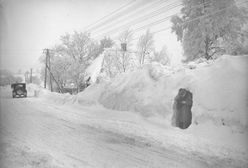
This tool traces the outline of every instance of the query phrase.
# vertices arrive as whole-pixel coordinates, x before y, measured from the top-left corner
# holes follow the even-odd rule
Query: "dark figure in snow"
[[[86,80],[85,84],[86,88],[85,86],[86,89],[90,84],[91,77],[90,77]]]
[[[178,127],[182,129],[184,129],[188,128],[191,124],[192,118],[192,114],[191,110],[193,102],[192,99],[193,97],[191,92],[185,89],[181,88],[180,88],[177,96],[175,97],[173,107],[173,111],[174,111],[172,119],[172,125]]]

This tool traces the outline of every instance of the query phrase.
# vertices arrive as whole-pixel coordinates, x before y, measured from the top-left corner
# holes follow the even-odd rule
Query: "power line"
[[[139,10],[143,8],[143,6],[148,6],[150,4],[152,5],[149,6],[153,6],[155,5],[155,7],[158,2],[158,5],[162,3],[160,2],[165,0],[154,1],[156,2],[155,3],[151,1],[151,2],[145,3],[145,5],[144,4],[143,5],[144,1],[140,0],[141,1],[132,6],[126,9],[121,11],[122,12],[117,13],[113,16],[102,22],[96,25],[87,31],[93,31],[103,27],[105,27],[110,24],[117,19],[117,20],[121,18],[123,18],[123,16],[126,16],[131,12],[129,11],[134,9],[134,11],[135,11]],[[133,12],[132,10],[131,13]],[[154,4],[152,4],[150,3],[152,3]],[[166,0],[167,1],[169,0]]]
[[[119,28],[115,28],[115,29],[119,29],[124,26],[127,27],[131,25],[134,25],[142,22],[148,19],[147,18],[149,18],[149,19],[154,17],[158,16],[167,12],[166,10],[170,10],[177,7],[181,6],[183,4],[176,2],[178,3],[174,3],[161,7],[163,8],[159,8],[159,9],[141,17],[135,19],[128,23],[118,27]],[[107,28],[103,28],[97,31],[101,31]],[[116,23],[114,24],[116,24],[120,22],[122,21],[120,21]]]
[[[156,21],[145,25],[134,30],[132,31],[138,31],[146,28],[149,27],[162,23],[168,20],[173,16],[177,14],[181,14],[180,13],[176,13],[172,15],[170,15],[168,16],[159,20],[156,20]],[[129,27],[129,25],[134,25],[144,21],[145,20],[150,16],[142,17],[142,20],[139,22],[136,20],[135,19],[136,23],[135,22],[134,24],[132,20],[131,23],[129,23],[123,26],[121,26],[117,28],[115,28],[103,34],[103,36],[104,36],[110,33],[115,32],[121,29]],[[196,8],[200,6],[205,5],[210,3],[211,2],[207,2],[205,3],[203,4],[203,3],[195,5],[192,7],[190,8]],[[183,4],[173,4],[175,5],[168,9],[171,10],[178,7],[182,5]],[[102,35],[98,35],[97,37],[98,37]]]
[[[112,29],[109,31],[103,34],[103,36],[107,35],[114,32],[117,32],[118,30],[130,28],[129,27],[143,22],[148,19],[146,18],[148,17],[141,19],[143,20],[138,21],[134,20],[136,21],[132,21],[132,22],[122,26]],[[168,20],[167,16],[165,20],[165,18],[160,19],[162,20],[158,20],[155,22],[162,21]],[[147,24],[142,27],[146,27],[152,24],[154,24],[154,22]],[[98,34],[100,35],[97,35],[97,37],[102,36],[102,34]],[[178,5],[173,8],[175,8],[181,6],[179,5]]]
[[[168,20],[173,16],[176,14],[172,14],[174,15],[170,15],[166,17],[151,23],[141,27],[135,29],[132,31],[138,31],[148,27],[152,27],[151,26],[159,24],[164,22]]]
[[[126,4],[117,9],[113,11],[107,15],[106,15],[99,19],[95,22],[85,27],[84,29],[86,29],[86,30],[90,27],[98,23],[104,19],[110,16],[123,9],[124,8],[125,8],[136,1],[137,0],[132,0],[130,1]]]
[[[128,19],[133,15],[139,11],[140,13],[140,11],[144,11],[145,9],[149,7],[150,8],[155,7],[159,5],[159,6],[164,3],[168,2],[169,0],[161,0],[156,2],[152,4],[149,4],[151,3],[145,5],[145,6],[135,9],[135,11],[130,13],[130,12],[121,16],[117,16],[113,18],[108,22],[106,22],[102,25],[98,25],[100,26],[93,28],[95,29],[91,29],[91,31],[95,31],[93,30],[100,31],[97,29],[105,29],[114,24],[116,24],[128,18]],[[115,19],[117,18],[117,22],[114,21],[116,21]]]

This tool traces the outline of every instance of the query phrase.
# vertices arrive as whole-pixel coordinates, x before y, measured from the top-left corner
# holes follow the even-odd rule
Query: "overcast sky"
[[[1,69],[8,69],[14,72],[18,71],[20,69],[24,72],[31,68],[36,68],[39,64],[39,58],[42,54],[43,49],[52,47],[59,42],[59,37],[67,32],[80,31],[84,31],[84,27],[96,21],[102,17],[108,14],[131,1],[125,0],[0,0],[0,13],[1,53]],[[169,31],[159,33],[155,35],[155,45],[158,50],[163,46],[166,45],[170,53],[175,57],[177,56],[180,59],[181,48],[179,43],[177,43],[175,35],[171,34],[169,29]],[[141,6],[146,4],[150,5],[151,1],[145,0],[134,0],[135,2],[131,5]],[[130,8],[126,13],[130,13],[135,10]],[[137,16],[142,14],[142,10]],[[162,24],[157,28],[162,28]],[[92,32],[92,36],[94,37],[94,32]]]

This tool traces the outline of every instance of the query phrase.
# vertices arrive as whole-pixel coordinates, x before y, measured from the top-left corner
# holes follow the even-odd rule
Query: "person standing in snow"
[[[172,125],[179,128],[184,129],[188,128],[191,124],[192,118],[192,114],[191,110],[193,102],[193,100],[192,102],[193,96],[191,92],[185,89],[181,88],[180,88],[177,96],[175,97],[173,106],[173,110]]]

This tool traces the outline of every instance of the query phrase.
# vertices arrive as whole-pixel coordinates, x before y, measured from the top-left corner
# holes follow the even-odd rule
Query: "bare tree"
[[[141,65],[144,64],[145,59],[146,55],[150,54],[153,50],[154,48],[154,44],[153,35],[148,29],[145,34],[140,36],[137,46],[138,52],[138,58]]]
[[[60,49],[59,54],[63,56],[68,58],[70,66],[67,71],[70,75],[71,78],[74,82],[77,87],[77,89],[78,93],[83,82],[85,74],[85,71],[91,60],[93,60],[99,53],[99,47],[96,42],[91,39],[89,33],[75,32],[71,36],[70,34],[66,34],[66,35],[61,37],[62,43],[63,44],[59,46]]]
[[[119,37],[119,42],[122,43],[126,43],[127,44],[127,48],[130,48],[132,46],[133,36],[133,32],[130,30],[126,30],[120,34]]]
[[[131,58],[130,57],[130,53],[128,51],[129,50],[132,45],[133,36],[133,32],[131,30],[127,30],[123,32],[122,32],[119,37],[119,40],[120,44],[126,44],[126,49],[127,51],[122,50],[121,53],[118,51],[116,51],[116,65],[118,70],[122,72],[126,72],[126,69],[127,71],[129,65],[131,64],[130,62]]]
[[[135,67],[135,62],[133,59],[134,55],[131,53],[126,53],[126,55],[124,55],[122,50],[120,50],[116,45],[114,49],[105,50],[104,55],[103,70],[107,76],[111,78],[117,75],[118,74],[131,70]]]
[[[114,41],[109,37],[104,37],[104,38],[100,40],[100,52],[102,53],[104,50],[104,48],[109,48],[113,46],[114,45]]]
[[[110,50],[105,50],[104,54],[103,69],[107,77],[108,76],[110,78],[114,77],[115,75],[119,73],[117,66],[117,56],[116,58],[117,49],[116,51]]]
[[[85,71],[88,66],[92,60],[98,56],[100,52],[100,45],[95,41],[90,38],[90,33],[75,32],[72,34],[67,34],[63,36],[61,36],[61,44],[58,45],[52,49],[51,58],[52,69],[51,70],[54,76],[61,86],[59,87],[62,87],[66,84],[64,83],[73,82],[77,88],[77,91],[80,91],[80,88],[84,81]],[[44,59],[44,58],[40,59],[43,63]]]

